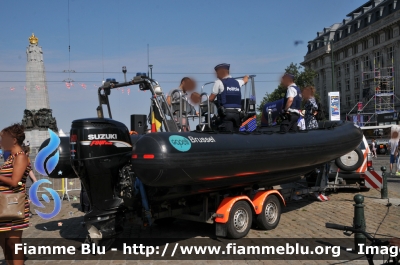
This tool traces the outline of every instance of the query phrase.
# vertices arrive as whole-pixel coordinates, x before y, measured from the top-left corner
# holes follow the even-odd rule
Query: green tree
[[[289,73],[295,76],[294,80],[295,84],[301,88],[310,85],[314,86],[314,78],[316,77],[317,73],[311,69],[307,68],[303,68],[302,66],[297,64],[292,63],[285,69],[285,73]],[[261,121],[262,110],[264,105],[269,102],[275,101],[285,97],[286,92],[286,88],[279,84],[278,86],[273,92],[269,93],[267,92],[261,101],[260,104],[256,109],[260,112],[257,116],[257,121]]]

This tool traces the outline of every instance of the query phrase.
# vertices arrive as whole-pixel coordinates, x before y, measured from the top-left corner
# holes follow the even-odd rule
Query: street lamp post
[[[336,90],[334,88],[334,61],[333,46],[333,39],[329,41],[331,54],[331,66],[332,72],[331,70],[332,74],[332,91]]]
[[[125,82],[127,82],[126,75],[127,71],[126,66],[124,66],[122,67],[122,71],[124,74],[124,78]]]
[[[150,68],[150,77],[152,80],[152,71],[153,65],[150,64],[148,67]]]

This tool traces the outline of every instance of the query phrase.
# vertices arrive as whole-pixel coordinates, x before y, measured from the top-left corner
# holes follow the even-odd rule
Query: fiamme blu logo
[[[59,160],[59,152],[58,148],[60,144],[60,139],[58,135],[51,130],[47,129],[50,135],[50,140],[47,146],[40,150],[36,157],[35,162],[35,169],[41,174],[46,176],[50,175],[57,165]],[[36,213],[43,219],[50,219],[56,216],[60,212],[61,208],[61,200],[57,192],[53,188],[44,187],[45,190],[49,192],[53,199],[54,203],[54,208],[52,212],[48,213],[44,213],[35,209]],[[32,184],[32,185],[29,191],[29,196],[33,204],[38,207],[42,208],[46,208],[39,199],[38,194],[38,189],[41,184],[45,183],[52,184],[50,180],[46,179],[42,179]],[[41,197],[48,204],[50,201],[49,197],[43,193]]]

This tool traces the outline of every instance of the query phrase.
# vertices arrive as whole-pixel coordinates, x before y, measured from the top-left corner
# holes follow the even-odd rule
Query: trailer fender
[[[223,224],[228,222],[230,211],[233,206],[237,201],[244,200],[248,202],[251,206],[254,211],[255,211],[254,206],[252,202],[249,198],[248,196],[242,195],[241,196],[229,197],[224,198],[223,200],[218,207],[216,214],[215,222],[218,223],[223,223]]]
[[[261,191],[257,192],[253,199],[252,203],[255,210],[255,212],[257,215],[261,213],[262,212],[263,204],[267,197],[273,194],[276,195],[281,200],[282,204],[286,206],[286,205],[285,201],[282,195],[276,190],[269,190],[267,191]]]

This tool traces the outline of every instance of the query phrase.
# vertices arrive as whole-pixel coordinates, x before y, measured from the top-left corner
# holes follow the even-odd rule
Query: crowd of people
[[[282,86],[287,88],[286,95],[284,99],[284,103],[281,118],[282,116],[281,129],[280,127],[281,132],[287,132],[292,131],[305,130],[318,129],[318,123],[317,116],[320,111],[321,114],[322,110],[318,105],[315,97],[316,91],[313,86],[306,86],[301,90],[294,82],[294,76],[289,73],[285,73],[282,78],[281,83]]]
[[[282,132],[317,129],[318,127],[318,120],[317,115],[321,114],[322,110],[316,99],[316,89],[312,86],[307,86],[301,89],[294,83],[295,77],[289,73],[285,73],[282,78],[281,85],[287,89],[283,109],[281,113],[282,120],[280,129]],[[242,79],[233,79],[229,71],[231,65],[223,63],[218,65],[214,68],[217,77],[208,100],[216,104],[220,120],[218,128],[222,130],[237,132],[242,124],[240,114],[242,106],[242,102],[241,87],[248,82],[249,77],[247,75]],[[194,79],[185,76],[181,81],[179,87],[171,90],[167,95],[167,103],[171,107],[175,122],[179,123],[183,131],[190,131],[188,116],[192,115],[196,116],[199,115],[193,105],[199,103],[201,99],[199,94],[195,91],[196,87],[196,83]]]

